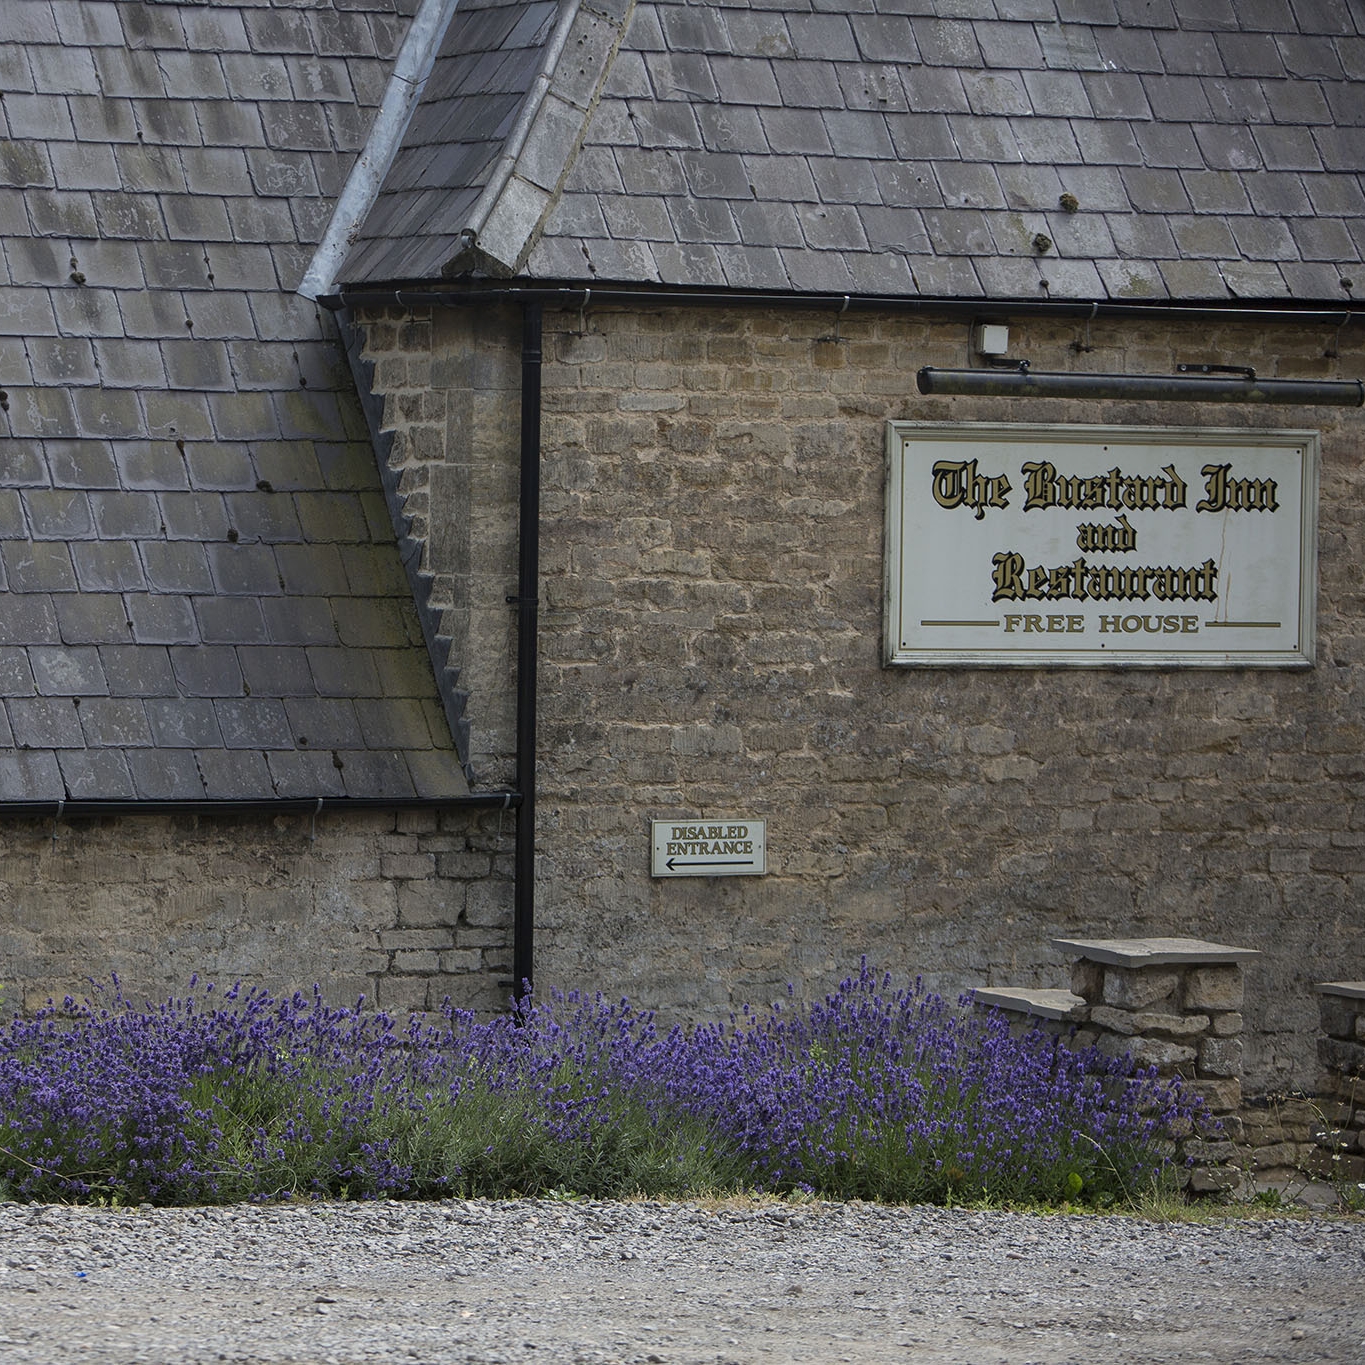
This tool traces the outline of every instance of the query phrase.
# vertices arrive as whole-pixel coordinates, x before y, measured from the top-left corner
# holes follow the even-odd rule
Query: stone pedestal
[[[1357,1183],[1365,1180],[1365,981],[1343,981],[1318,984],[1320,1029],[1317,1050],[1322,1067],[1318,1098],[1320,1117],[1313,1134],[1316,1147],[1314,1173],[1335,1182]]]
[[[1160,1076],[1183,1079],[1185,1092],[1201,1097],[1212,1121],[1181,1138],[1180,1155],[1189,1163],[1191,1189],[1206,1191],[1229,1188],[1240,1181],[1240,1173],[1228,1164],[1235,1156],[1234,1142],[1240,1138],[1242,1043],[1243,963],[1260,955],[1255,950],[1185,938],[1146,938],[1118,940],[1053,940],[1053,946],[1072,958],[1072,990],[1084,1003],[1084,1020],[1101,1051],[1130,1054],[1140,1065],[1155,1067]]]

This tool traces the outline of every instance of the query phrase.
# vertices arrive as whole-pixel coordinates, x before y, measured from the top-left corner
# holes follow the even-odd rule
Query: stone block
[[[1236,964],[1193,967],[1187,970],[1183,984],[1182,995],[1184,1008],[1215,1011],[1238,1011],[1243,1004],[1244,990],[1243,972]]]
[[[1215,1036],[1222,1037],[1231,1037],[1240,1034],[1243,1028],[1243,1015],[1239,1012],[1231,1011],[1223,1013],[1214,1014],[1211,1019],[1211,1029]]]
[[[1088,1003],[1094,1004],[1102,1000],[1105,973],[1103,965],[1086,959],[1075,959],[1071,965],[1071,991]]]
[[[1357,1013],[1359,1002],[1338,996],[1322,994],[1318,997],[1320,1029],[1323,1033],[1334,1038],[1353,1040],[1357,1037],[1357,1026],[1361,1021]]]
[[[1310,1149],[1303,1144],[1288,1142],[1280,1142],[1254,1148],[1251,1154],[1251,1166],[1257,1170],[1284,1168],[1300,1169],[1304,1158]]]
[[[400,1015],[415,1012],[424,1012],[428,1007],[429,988],[427,978],[419,976],[398,976],[386,975],[378,978],[375,983],[374,998],[377,1005],[388,1012]]]
[[[1318,1038],[1318,1058],[1329,1071],[1348,1078],[1365,1076],[1365,1044],[1332,1038]]]
[[[379,932],[380,947],[387,951],[408,952],[449,949],[453,943],[453,933],[449,929],[386,929]]]
[[[1306,1153],[1302,1166],[1306,1173],[1326,1180],[1356,1182],[1365,1181],[1365,1157],[1313,1147]]]
[[[1330,1151],[1338,1151],[1349,1150],[1355,1146],[1356,1133],[1349,1129],[1343,1129],[1328,1122],[1318,1121],[1311,1126],[1310,1139],[1317,1147]]]
[[[381,877],[408,880],[418,880],[432,877],[435,870],[435,859],[433,855],[405,852],[385,854],[381,859]]]
[[[396,951],[393,960],[393,970],[398,973],[411,974],[429,974],[440,970],[441,955],[434,951],[423,950],[419,951]]]
[[[1201,1194],[1226,1193],[1234,1190],[1241,1184],[1243,1176],[1240,1170],[1230,1166],[1210,1166],[1206,1167],[1196,1167],[1190,1172],[1189,1187],[1192,1193]]]
[[[1130,1016],[1137,1031],[1144,1035],[1155,1035],[1188,1040],[1197,1038],[1209,1031],[1210,1017],[1203,1014],[1175,1014],[1144,1011],[1135,1011]]]
[[[465,924],[476,928],[509,925],[512,917],[512,887],[508,884],[493,882],[483,882],[470,885],[465,915]]]
[[[1139,1032],[1135,1014],[1130,1011],[1117,1009],[1102,1005],[1095,1005],[1089,1011],[1089,1023],[1111,1033],[1131,1037]]]
[[[466,892],[463,884],[429,878],[417,881],[409,880],[399,887],[398,900],[402,925],[417,928],[454,927],[464,906]]]
[[[440,956],[440,969],[442,973],[459,975],[477,973],[483,970],[483,952],[476,948],[461,948],[443,952]]]
[[[1245,1142],[1246,1138],[1244,1125],[1240,1115],[1228,1114],[1217,1117],[1210,1117],[1201,1127],[1201,1136],[1210,1136],[1215,1134],[1233,1142]]]
[[[1187,1080],[1183,1086],[1185,1093],[1200,1098],[1212,1113],[1226,1113],[1237,1109],[1242,1103],[1242,1085],[1238,1078],[1200,1078],[1195,1080]]]
[[[1227,1038],[1209,1037],[1202,1042],[1199,1049],[1199,1070],[1201,1075],[1226,1076],[1240,1076],[1242,1068],[1242,1044],[1239,1038]]]
[[[1195,1048],[1163,1040],[1135,1037],[1130,1039],[1111,1034],[1101,1036],[1097,1045],[1101,1051],[1109,1055],[1121,1055],[1128,1053],[1139,1066],[1154,1066],[1163,1074],[1172,1074],[1179,1068],[1192,1066],[1198,1056]]]
[[[1128,1009],[1138,1009],[1165,999],[1173,995],[1179,983],[1179,974],[1163,967],[1131,968],[1105,966],[1102,992],[1104,1003]]]
[[[1237,1155],[1236,1145],[1231,1140],[1219,1140],[1189,1139],[1181,1144],[1181,1155],[1197,1164],[1212,1164],[1232,1161]]]

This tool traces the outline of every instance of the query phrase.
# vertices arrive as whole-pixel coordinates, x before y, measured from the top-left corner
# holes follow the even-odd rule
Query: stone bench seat
[[[985,1008],[999,1009],[1008,1013],[1024,1014],[1047,1020],[1061,1021],[1083,1018],[1084,999],[1065,988],[1000,987],[996,988],[976,988],[973,993],[974,1003]]]

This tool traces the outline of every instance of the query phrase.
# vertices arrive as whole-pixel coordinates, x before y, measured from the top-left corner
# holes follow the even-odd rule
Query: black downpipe
[[[520,1000],[531,992],[533,981],[535,862],[535,831],[539,552],[541,429],[542,304],[537,300],[524,302],[522,316],[519,527],[519,576],[516,602],[518,623],[516,785],[521,797],[517,815],[514,875],[513,967],[515,999]]]

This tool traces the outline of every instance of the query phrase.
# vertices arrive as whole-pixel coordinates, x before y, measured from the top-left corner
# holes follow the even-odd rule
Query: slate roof
[[[1348,301],[1365,291],[1365,6],[1346,0],[761,0],[750,3],[562,3],[518,115],[510,104],[534,64],[523,46],[546,6],[464,0],[444,53],[451,77],[428,92],[340,281],[352,285],[483,273],[527,278],[963,298]]]
[[[188,5],[61,0],[6,0],[0,19],[0,722],[0,801],[449,797],[467,792],[353,384],[331,319],[294,292],[370,123],[409,20],[404,0],[327,0],[304,8],[228,3]]]

